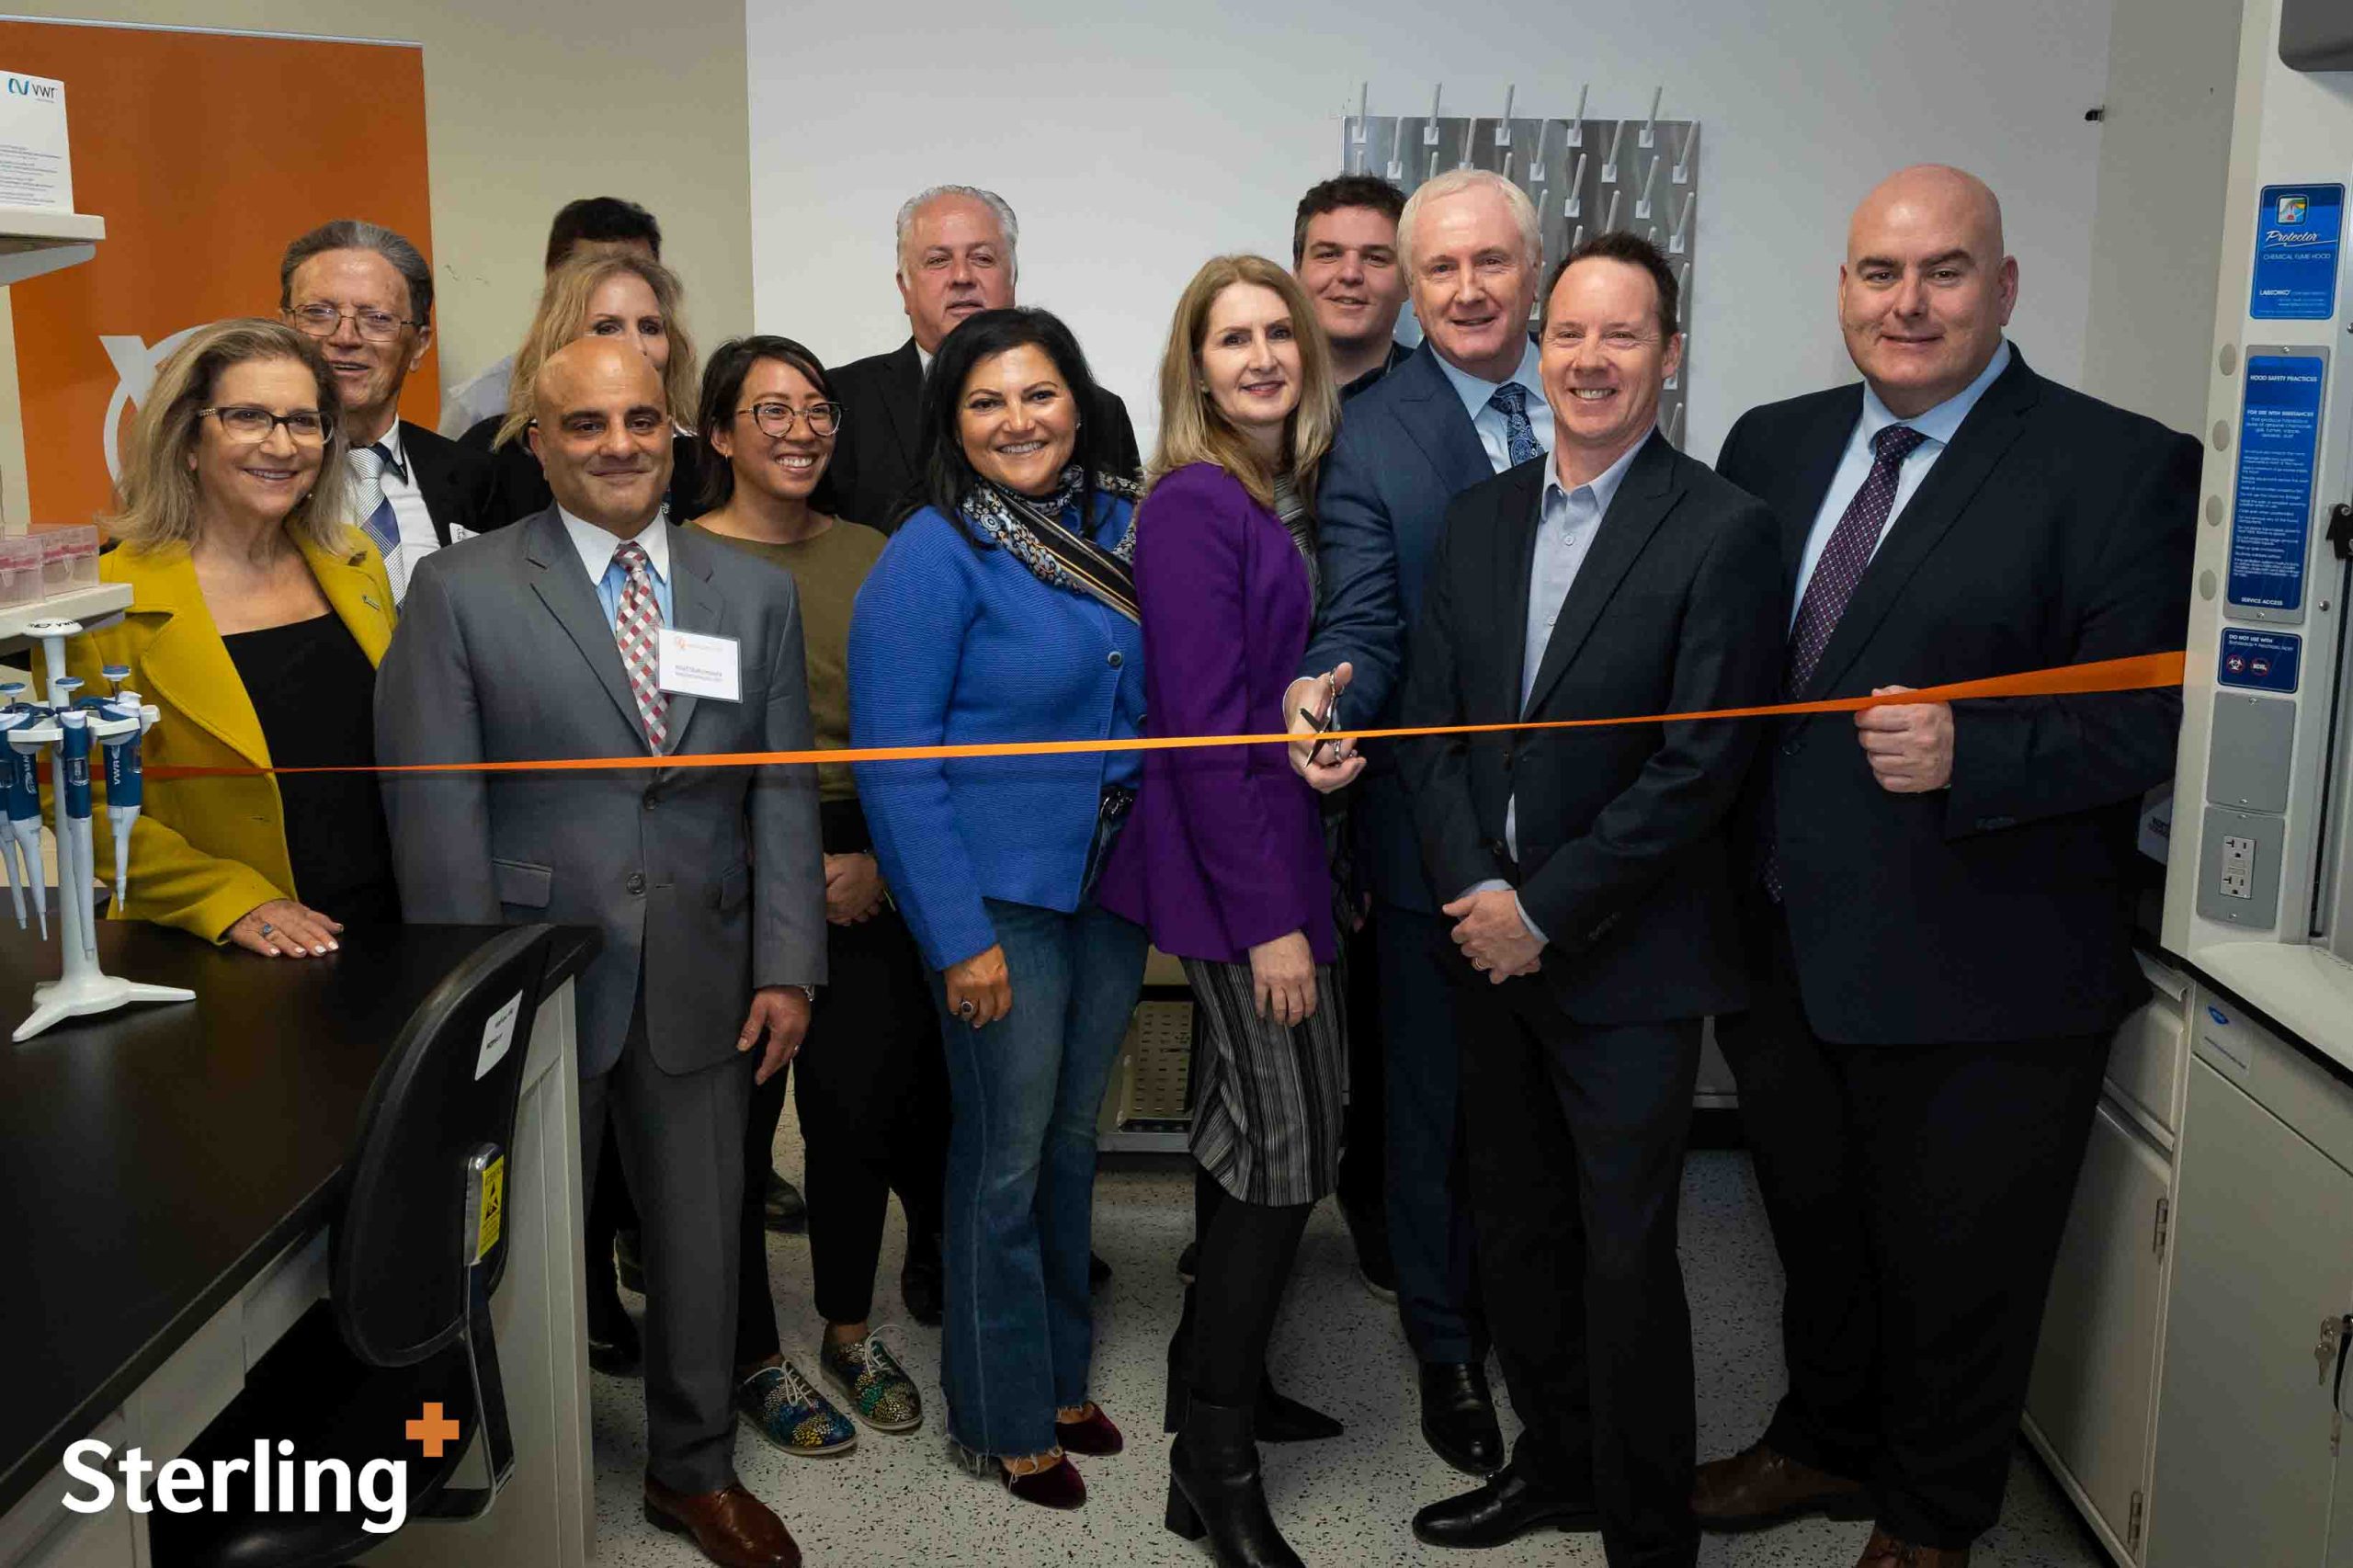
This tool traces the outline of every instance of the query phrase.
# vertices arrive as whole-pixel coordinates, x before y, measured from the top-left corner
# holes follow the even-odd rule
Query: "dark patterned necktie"
[[[650,571],[650,559],[642,545],[632,539],[618,546],[614,558],[627,574],[617,609],[614,632],[652,753],[660,754],[666,739],[666,697],[658,685],[658,642],[663,621]]]
[[[1873,461],[1868,475],[1841,517],[1817,561],[1792,626],[1788,656],[1786,692],[1792,699],[1802,694],[1874,552],[1893,510],[1903,460],[1927,438],[1913,427],[1893,424],[1872,437]],[[1779,903],[1784,892],[1777,845],[1768,843],[1761,869],[1762,881],[1773,901]]]
[[[1893,424],[1872,437],[1873,460],[1868,475],[1841,517],[1816,563],[1791,629],[1789,650],[1787,690],[1793,697],[1803,690],[1871,558],[1891,515],[1897,492],[1902,461],[1927,437],[1910,426]]]
[[[1495,388],[1487,403],[1505,415],[1508,464],[1514,466],[1531,460],[1543,453],[1527,411],[1528,388],[1516,381],[1507,381]]]

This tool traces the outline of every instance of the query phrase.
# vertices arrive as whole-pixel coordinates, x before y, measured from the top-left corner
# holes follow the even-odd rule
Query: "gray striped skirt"
[[[1201,1021],[1199,1050],[1196,1058],[1190,1152],[1225,1192],[1248,1203],[1275,1206],[1312,1203],[1335,1190],[1342,1142],[1346,1025],[1341,995],[1330,965],[1316,967],[1318,1008],[1306,1022],[1288,1028],[1256,1014],[1250,965],[1186,959],[1182,962]]]

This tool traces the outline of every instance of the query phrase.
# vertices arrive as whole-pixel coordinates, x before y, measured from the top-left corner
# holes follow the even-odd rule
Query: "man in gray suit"
[[[801,1559],[781,1521],[738,1483],[732,1460],[741,1143],[753,1085],[781,1070],[801,1040],[825,960],[824,885],[813,769],[750,767],[426,774],[390,779],[384,790],[406,918],[423,922],[549,921],[597,927],[604,946],[578,983],[581,1128],[601,1130],[609,1108],[620,1155],[646,1216],[648,1517],[728,1568],[788,1568]],[[548,511],[420,561],[377,687],[377,749],[386,764],[799,750],[813,744],[799,607],[790,574],[660,521],[673,435],[657,375],[633,347],[588,337],[550,357],[535,388],[540,417],[529,435],[557,501]],[[584,1138],[585,1190],[594,1189],[598,1137]]]

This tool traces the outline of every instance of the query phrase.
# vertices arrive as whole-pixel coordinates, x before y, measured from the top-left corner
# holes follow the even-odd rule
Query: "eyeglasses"
[[[345,318],[352,319],[360,338],[380,344],[395,340],[404,327],[422,324],[381,310],[366,308],[347,311],[324,302],[312,302],[289,312],[293,323],[305,335],[322,338],[333,336]]]
[[[844,405],[835,402],[816,402],[801,411],[783,402],[763,401],[745,410],[738,410],[734,417],[751,415],[762,433],[773,438],[787,437],[799,421],[805,419],[812,435],[820,437],[830,437],[838,431],[843,418]]]
[[[216,416],[225,435],[233,441],[256,445],[267,439],[277,426],[283,425],[298,445],[318,445],[324,443],[332,428],[329,421],[316,410],[299,410],[283,415],[254,405],[226,405],[198,410],[198,417]]]

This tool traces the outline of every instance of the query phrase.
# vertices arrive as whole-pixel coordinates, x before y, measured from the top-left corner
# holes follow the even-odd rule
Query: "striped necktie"
[[[640,713],[650,751],[658,756],[666,742],[667,698],[658,685],[659,634],[664,621],[651,575],[649,556],[638,540],[623,541],[615,551],[613,561],[623,568],[627,577],[618,604],[614,628],[616,640]]]
[[[383,560],[395,600],[404,596],[406,571],[401,553],[398,518],[393,504],[383,489],[386,471],[395,472],[405,481],[405,469],[396,463],[381,442],[353,449],[349,454],[352,512]]]

